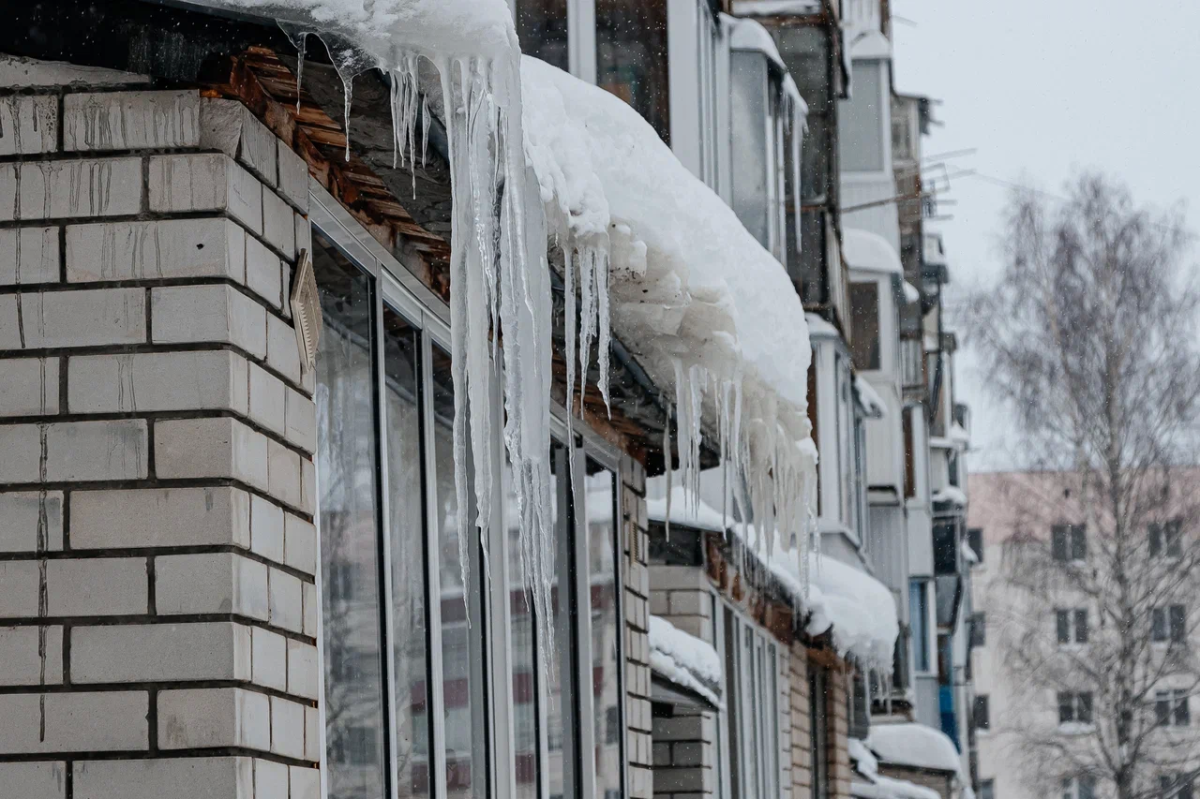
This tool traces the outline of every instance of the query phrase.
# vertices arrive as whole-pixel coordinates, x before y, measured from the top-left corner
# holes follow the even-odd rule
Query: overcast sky
[[[1165,208],[1182,199],[1187,205],[1187,225],[1195,231],[1200,214],[1200,0],[897,0],[893,0],[896,88],[902,92],[920,94],[942,101],[935,114],[945,123],[923,142],[926,155],[978,147],[977,153],[948,161],[956,168],[976,170],[988,178],[1025,183],[1060,194],[1063,181],[1084,169],[1101,169],[1126,181],[1137,201]],[[999,221],[1007,190],[992,179],[966,177],[953,180],[949,194],[958,204],[942,208],[955,218],[932,225],[943,232],[953,281],[946,294],[952,308],[965,289],[986,285],[1000,267],[998,251]],[[979,472],[1012,464],[1010,426],[1001,410],[988,401],[977,358],[968,351],[957,366],[958,399],[973,406],[971,468]]]

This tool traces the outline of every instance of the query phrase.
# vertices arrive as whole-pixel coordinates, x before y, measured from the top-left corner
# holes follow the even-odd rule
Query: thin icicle
[[[666,541],[670,541],[671,510],[672,504],[672,476],[673,466],[671,450],[670,419],[669,406],[664,400],[663,405],[665,412],[663,435],[663,448],[664,466],[666,478],[666,509],[665,532]]]
[[[302,80],[306,57],[307,33],[302,32],[298,34],[299,38],[299,42],[297,46],[298,54],[296,76],[296,111],[298,115],[301,111],[301,100]]]
[[[610,313],[609,257],[607,253],[601,253],[598,258],[597,267],[595,274],[596,282],[598,342],[599,368],[599,389],[603,397],[608,415],[612,419],[609,378],[609,360],[611,344]]]

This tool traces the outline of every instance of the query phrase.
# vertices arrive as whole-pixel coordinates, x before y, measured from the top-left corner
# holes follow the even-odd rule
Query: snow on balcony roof
[[[718,708],[722,707],[718,689],[722,682],[722,667],[720,658],[712,645],[676,627],[667,620],[652,614],[649,618],[649,631],[650,663],[652,671],[676,685],[702,696]]]
[[[753,19],[743,18],[733,20],[730,47],[735,50],[750,51],[757,51],[764,55],[780,69],[786,71],[787,68],[781,57],[775,42],[768,30],[760,23]]]
[[[648,517],[651,521],[664,522],[709,532],[723,533],[735,523],[734,519],[713,508],[682,485],[675,485],[671,487],[669,508],[664,489],[663,496],[646,499]],[[653,482],[663,483],[665,478],[658,477],[647,480],[647,490],[649,494]]]
[[[675,412],[685,486],[697,487],[701,420],[722,431],[735,465],[746,473],[752,505],[758,518],[780,517],[770,528],[800,529],[813,498],[816,456],[807,415],[807,372],[812,354],[802,304],[783,266],[748,233],[730,207],[681,164],[646,121],[620,98],[528,56],[522,60],[522,90],[525,106],[526,155],[539,181],[550,232],[572,249],[581,241],[607,255],[613,328],[658,386],[675,388]]]
[[[979,564],[980,560],[979,556],[966,540],[964,540],[961,545],[960,551],[964,560],[971,565]]]
[[[738,16],[812,15],[820,13],[822,9],[822,0],[734,0],[732,11]]]
[[[278,20],[295,23],[308,30],[337,33],[385,63],[394,59],[399,49],[435,57],[466,56],[507,57],[518,45],[507,0],[184,0],[198,6],[255,13]]]
[[[867,380],[856,374],[853,384],[866,413],[869,418],[878,419],[887,418],[887,408],[883,400]]]
[[[808,313],[806,317],[810,337],[831,337],[840,338],[841,334],[832,324],[816,314]]]
[[[856,781],[851,783],[850,794],[857,799],[941,799],[941,795],[937,791],[911,782],[878,775],[873,782],[860,782]]]
[[[853,269],[903,275],[903,267],[897,252],[888,241],[876,233],[856,228],[844,228],[843,233],[842,250],[847,264]]]
[[[948,772],[962,777],[961,757],[953,741],[943,731],[918,723],[872,725],[866,744],[876,755],[881,764]]]
[[[819,553],[811,553],[807,559],[807,575],[800,574],[800,563],[795,553],[785,552],[777,547],[770,558],[769,569],[796,597],[810,614],[807,631],[811,635],[820,635],[829,631],[839,656],[852,655],[872,667],[885,668],[891,664],[899,626],[894,598],[887,587],[870,575],[851,566]]]
[[[902,284],[905,299],[907,303],[917,303],[921,298],[921,292],[913,284],[906,280]]]
[[[958,422],[954,422],[951,426],[948,435],[949,440],[959,445],[963,449],[968,448],[970,443],[970,435]]]
[[[935,502],[949,502],[955,505],[962,507],[966,506],[968,501],[966,495],[959,487],[953,486],[946,486],[933,493],[931,499]]]
[[[892,55],[892,46],[890,40],[878,30],[872,29],[858,32],[849,46],[850,55],[853,60],[889,59]]]

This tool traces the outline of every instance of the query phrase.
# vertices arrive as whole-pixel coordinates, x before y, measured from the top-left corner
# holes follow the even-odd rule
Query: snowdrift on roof
[[[952,740],[942,731],[918,723],[872,725],[866,744],[876,755],[880,763],[913,768],[921,768],[952,773],[961,777],[961,758]]]

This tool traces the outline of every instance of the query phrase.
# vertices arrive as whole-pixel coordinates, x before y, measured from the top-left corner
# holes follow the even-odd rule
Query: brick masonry
[[[650,799],[653,795],[654,768],[652,747],[651,686],[648,640],[650,583],[648,563],[649,540],[644,467],[629,456],[623,456],[621,465],[622,493],[621,497],[625,583],[626,677],[625,681],[626,705],[628,795],[634,799]]]
[[[0,719],[0,797],[35,799],[245,798],[316,799],[320,796],[315,568],[315,418],[311,375],[302,374],[286,301],[300,233],[307,230],[307,176],[302,162],[242,106],[186,90],[156,91],[140,76],[0,57],[0,453]]]

